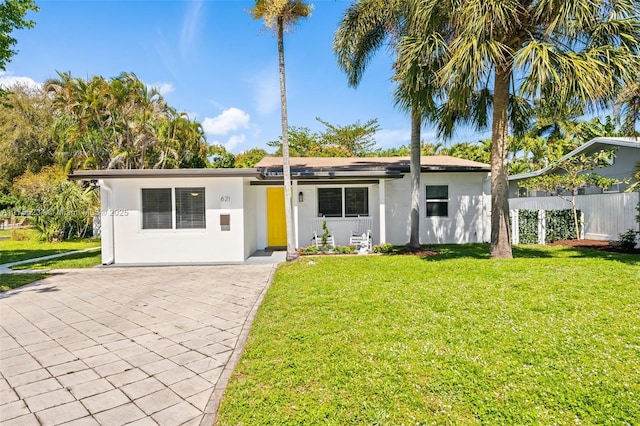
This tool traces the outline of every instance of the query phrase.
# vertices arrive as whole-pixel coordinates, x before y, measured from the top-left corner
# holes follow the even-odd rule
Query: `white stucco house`
[[[90,181],[99,186],[101,196],[102,264],[242,263],[258,250],[286,246],[282,158],[266,157],[252,169],[217,169],[117,170],[75,171],[70,179]],[[409,159],[405,157],[385,158],[291,158],[295,239],[297,248],[311,245],[314,222],[322,216],[333,232],[337,245],[346,245],[358,217],[367,216],[373,219],[373,243],[405,244],[409,238],[410,192]],[[490,232],[489,165],[447,156],[421,157],[421,243],[465,243],[489,241]]]

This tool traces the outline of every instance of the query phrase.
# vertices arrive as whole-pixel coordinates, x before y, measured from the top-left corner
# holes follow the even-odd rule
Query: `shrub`
[[[539,240],[538,231],[538,210],[523,210],[518,211],[519,235],[519,244],[538,244]]]
[[[302,255],[311,255],[318,254],[320,253],[320,249],[316,246],[314,245],[313,245],[299,249],[299,253]]]
[[[383,243],[373,246],[373,249],[372,247],[374,253],[390,253],[393,251],[394,247],[391,243]]]
[[[550,210],[546,211],[546,243],[548,244],[556,241],[563,240],[577,239],[580,237],[576,233],[573,217],[573,212],[570,208],[565,210]],[[578,217],[580,217],[580,211],[577,210]]]
[[[346,246],[337,246],[333,249],[334,253],[341,254],[352,254],[356,252],[356,248],[357,247],[348,245]]]
[[[629,229],[629,230],[623,233],[619,234],[619,244],[623,247],[628,249],[632,249],[635,247],[637,238],[638,232],[632,229]]]

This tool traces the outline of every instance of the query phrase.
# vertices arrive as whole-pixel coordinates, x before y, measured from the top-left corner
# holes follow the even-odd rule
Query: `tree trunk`
[[[420,232],[419,228],[420,220],[420,179],[421,167],[420,160],[421,148],[420,144],[421,132],[421,118],[419,113],[414,109],[411,110],[411,140],[410,163],[411,185],[411,201],[410,224],[410,240],[407,247],[416,249],[420,247]]]
[[[494,91],[492,134],[491,169],[491,258],[512,258],[509,218],[508,182],[508,118],[509,84],[511,72],[511,67],[507,64],[496,64]]]
[[[578,240],[580,239],[579,224],[577,213],[576,201],[575,196],[576,198],[575,190],[572,190],[572,194],[571,201],[574,223],[576,235],[576,239]]]
[[[277,17],[277,35],[280,79],[281,113],[282,135],[282,146],[283,168],[284,190],[285,215],[287,234],[287,249],[286,260],[291,261],[298,257],[295,247],[292,199],[292,188],[289,158],[288,131],[288,125],[286,95],[285,65],[284,56],[284,37],[283,33],[284,19],[281,15]]]

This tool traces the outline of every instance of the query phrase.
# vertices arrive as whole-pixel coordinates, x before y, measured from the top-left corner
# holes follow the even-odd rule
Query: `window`
[[[175,229],[202,229],[206,228],[205,216],[205,192],[204,188],[175,188],[175,199],[172,188],[155,188],[153,189],[142,189],[142,214],[143,218],[142,229],[174,229],[174,212],[175,214]],[[174,210],[174,198],[175,200],[175,213]]]
[[[318,215],[328,217],[347,217],[368,216],[369,213],[368,209],[369,205],[368,198],[368,188],[364,187],[351,187],[347,188],[318,188]]]
[[[204,188],[175,188],[176,206],[176,229],[202,229],[206,228],[205,223],[205,213]]]
[[[448,185],[426,185],[426,207],[427,217],[448,217]]]
[[[368,216],[368,188],[345,188],[345,216],[347,217]]]
[[[332,217],[342,217],[342,188],[318,188],[318,210],[319,216]]]
[[[172,229],[172,200],[170,187],[161,189],[142,189],[142,202],[143,224],[143,229]]]

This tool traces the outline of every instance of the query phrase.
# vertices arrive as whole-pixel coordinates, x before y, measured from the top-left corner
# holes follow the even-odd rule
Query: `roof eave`
[[[149,178],[153,179],[158,178],[192,178],[215,177],[251,177],[260,179],[262,177],[256,168],[249,169],[129,169],[93,170],[77,170],[68,175],[69,180],[85,180],[114,179]]]

